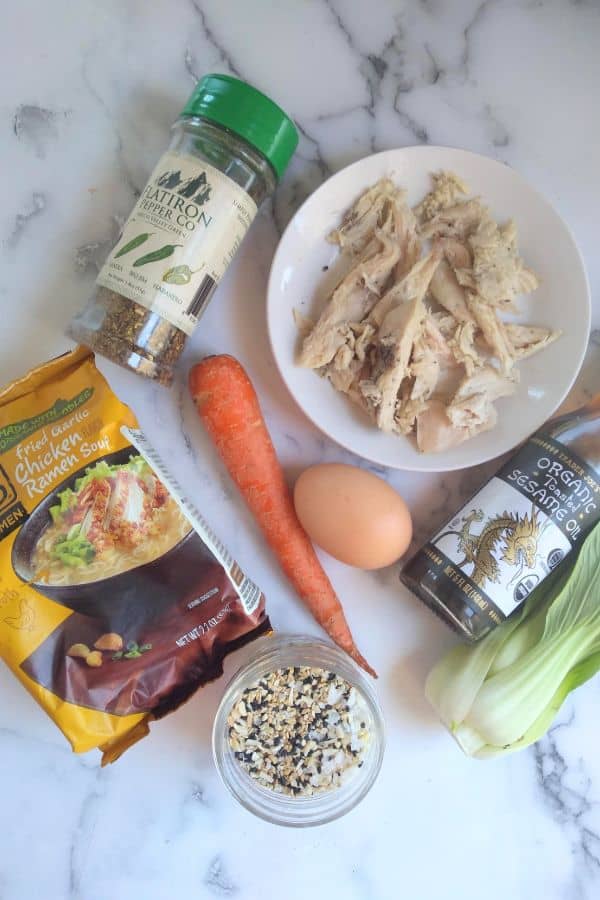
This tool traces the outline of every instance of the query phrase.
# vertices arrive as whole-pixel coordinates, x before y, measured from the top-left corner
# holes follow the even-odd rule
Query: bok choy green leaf
[[[508,619],[474,646],[457,646],[434,667],[427,680],[425,694],[465,753],[482,759],[520,749],[538,740],[547,730],[568,694],[600,670],[600,524],[587,538],[576,559],[567,561],[545,581],[526,603],[522,612]]]

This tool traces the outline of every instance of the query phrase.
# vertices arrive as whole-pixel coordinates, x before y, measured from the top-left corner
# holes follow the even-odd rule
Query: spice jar
[[[173,367],[254,218],[261,203],[274,191],[298,144],[298,134],[292,121],[270,99],[243,81],[224,75],[208,75],[199,82],[175,125],[171,147],[159,161],[98,276],[95,293],[85,309],[72,320],[68,330],[71,337],[113,361],[169,386],[173,380]]]

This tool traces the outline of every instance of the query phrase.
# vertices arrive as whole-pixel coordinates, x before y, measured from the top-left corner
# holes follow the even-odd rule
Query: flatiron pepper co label
[[[522,448],[432,539],[424,548],[437,578],[447,589],[462,594],[468,606],[485,615],[495,624],[511,614],[574,547],[579,546],[600,517],[600,481],[590,466],[558,442],[547,436],[534,435]]]
[[[237,250],[257,212],[257,206],[245,191],[223,173],[195,157],[169,152],[162,157],[126,223],[120,238],[100,272],[97,283],[157,313],[189,336]]]

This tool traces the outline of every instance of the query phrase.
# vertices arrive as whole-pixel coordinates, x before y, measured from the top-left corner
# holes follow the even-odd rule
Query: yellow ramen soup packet
[[[222,674],[222,660],[228,652],[270,629],[262,593],[245,575],[163,467],[140,432],[132,412],[119,401],[96,368],[91,352],[81,347],[38,368],[0,392],[0,656],[60,728],[77,753],[99,747],[106,763],[148,732],[149,722],[175,709],[201,685]]]

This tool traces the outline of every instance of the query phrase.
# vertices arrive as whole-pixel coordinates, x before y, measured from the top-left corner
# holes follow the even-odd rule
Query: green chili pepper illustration
[[[134,261],[133,266],[138,267],[162,260],[172,255],[177,247],[183,246],[180,244],[168,244],[139,258]]]
[[[167,270],[162,277],[162,281],[170,284],[181,285],[187,284],[191,281],[192,275],[198,270],[191,270],[189,266],[184,264],[173,267]]]
[[[115,259],[120,257],[128,253],[142,244],[145,243],[152,234],[153,233],[143,233],[138,235],[123,246],[115,255]]]

